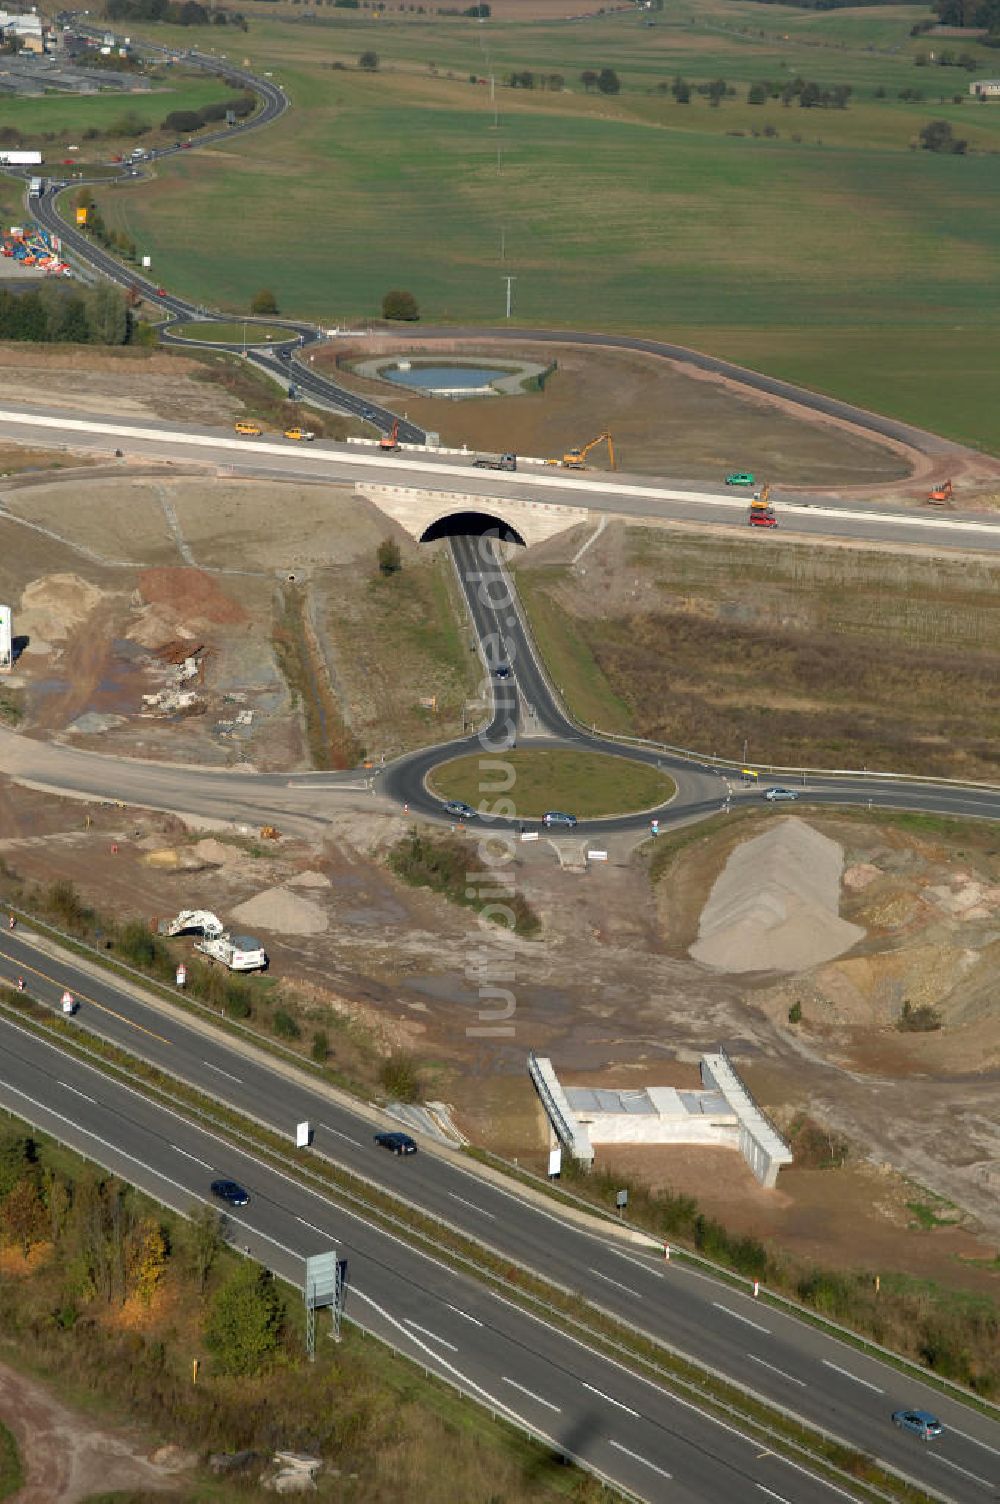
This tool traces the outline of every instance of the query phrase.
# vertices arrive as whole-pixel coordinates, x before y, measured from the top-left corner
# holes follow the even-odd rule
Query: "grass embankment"
[[[120,149],[122,141],[148,149],[164,140],[173,143],[179,133],[159,130],[166,115],[178,111],[196,112],[204,106],[231,99],[235,91],[220,78],[171,72],[153,75],[153,87],[147,92],[105,92],[79,96],[49,93],[42,97],[8,96],[0,101],[0,126],[16,129],[25,148],[41,149],[46,169],[65,154],[66,145],[79,145],[77,168],[93,160],[107,160],[109,151]],[[91,74],[98,85],[102,82],[103,74],[95,68]],[[100,132],[100,139],[88,137],[90,131]],[[136,124],[147,128],[143,133],[136,132]]]
[[[437,836],[413,830],[390,850],[388,860],[391,870],[412,886],[429,888],[459,905],[478,911],[486,921],[528,938],[535,937],[542,926],[539,917],[525,897],[513,888],[508,892],[503,889],[501,873],[496,873],[486,897],[470,884],[474,873],[482,865],[470,844],[453,837]]]
[[[401,569],[385,576],[377,569],[375,549],[360,566],[357,559],[328,571],[326,628],[336,656],[339,680],[350,708],[351,724],[371,756],[394,755],[460,734],[466,722],[465,707],[478,690],[482,667],[465,624],[465,614],[457,595],[453,571],[442,546],[420,547],[401,539]]]
[[[583,1477],[383,1348],[346,1326],[339,1346],[318,1332],[315,1363],[305,1361],[301,1295],[241,1260],[225,1246],[219,1221],[202,1207],[190,1223],[16,1121],[0,1130],[4,1182],[0,1187],[0,1219],[9,1278],[0,1281],[0,1315],[4,1358],[52,1385],[59,1400],[114,1428],[127,1421],[199,1453],[253,1449],[261,1454],[248,1476],[259,1474],[277,1447],[313,1451],[349,1479],[352,1504],[379,1504],[389,1495],[445,1504],[456,1497],[473,1504],[590,1499]],[[229,1504],[248,1496],[247,1475],[218,1479],[196,1473],[184,1486],[185,1500]],[[15,1480],[0,1427],[0,1497]],[[197,1386],[192,1386],[191,1354],[201,1355]],[[9,1234],[16,1204],[17,1238]]]
[[[477,808],[482,801],[492,808],[493,803],[511,801],[517,818],[538,819],[547,810],[564,810],[586,819],[657,808],[672,797],[676,787],[669,777],[650,766],[624,758],[589,752],[533,750],[505,752],[502,759],[505,771],[508,765],[514,776],[508,789],[506,771],[498,781],[496,757],[486,758],[475,755],[456,759],[435,769],[429,781],[434,792],[446,799],[460,799]]]
[[[19,1454],[13,1434],[0,1422],[0,1501],[16,1493],[22,1487],[24,1480]]]
[[[544,567],[519,567],[515,576],[518,593],[527,611],[535,641],[541,650],[549,677],[573,714],[585,725],[616,733],[633,734],[635,729],[630,709],[605,677],[591,648],[574,628],[572,618],[556,599],[553,585],[563,578],[563,571]]]
[[[852,18],[813,12],[791,32],[764,13],[748,22],[744,5],[723,3],[663,16],[649,29],[638,14],[592,17],[582,25],[493,23],[393,14],[378,31],[379,71],[369,77],[354,66],[374,36],[367,17],[340,10],[307,28],[261,7],[240,47],[288,86],[295,104],[288,118],[194,163],[183,157],[159,167],[157,181],[119,196],[130,235],[156,244],[162,275],[189,295],[239,307],[277,276],[282,309],[330,321],[329,264],[337,265],[336,313],[343,318],[376,313],[385,289],[402,285],[416,293],[425,320],[496,321],[496,276],[509,269],[518,277],[514,316],[523,323],[591,327],[673,336],[770,366],[794,361],[798,379],[1000,449],[1000,404],[993,352],[1000,294],[991,270],[1000,242],[995,182],[1000,113],[968,99],[966,69],[914,66],[927,42],[908,36],[914,12]],[[853,88],[846,110],[746,103],[750,83],[799,77]],[[930,119],[945,119],[975,153],[961,158],[912,148]],[[668,92],[678,72],[695,85],[723,76],[736,92],[715,108],[697,92],[682,106]],[[623,87],[612,99],[580,87],[581,70],[613,66]],[[528,68],[536,75],[533,90],[503,87],[507,73]],[[961,41],[986,73],[996,70],[987,49]],[[207,225],[226,254],[203,256]],[[489,89],[471,80],[495,75],[499,132]],[[344,138],[365,140],[363,159],[342,151]],[[791,354],[775,347],[787,330],[799,331]],[[537,86],[551,72],[564,78],[565,88]],[[602,212],[581,212],[581,190]]]
[[[350,433],[360,431],[360,426],[348,418],[306,407],[286,398],[287,387],[280,385],[234,353],[215,352],[193,346],[178,352],[184,360],[198,361],[205,369],[204,379],[220,386],[243,404],[245,416],[258,421],[267,433],[283,433],[286,428],[297,426],[310,430],[321,437],[342,440]]]
[[[578,586],[566,573],[522,567],[518,574],[529,616],[547,660],[576,653],[622,696],[637,734],[704,753],[741,759],[745,742],[755,764],[884,770],[963,778],[995,779],[1000,773],[1000,700],[994,692],[1000,667],[1000,612],[997,607],[998,566],[989,560],[923,558],[770,542],[764,547],[628,527],[623,562],[605,594],[604,615],[580,614]],[[652,608],[628,610],[626,591],[638,577]],[[571,708],[584,713],[569,691]]]

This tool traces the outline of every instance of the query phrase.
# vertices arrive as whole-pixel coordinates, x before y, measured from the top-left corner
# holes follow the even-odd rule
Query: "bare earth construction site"
[[[573,1083],[692,1085],[699,1053],[724,1041],[757,1096],[793,1139],[807,1121],[847,1143],[840,1168],[791,1167],[774,1193],[761,1192],[738,1157],[725,1150],[609,1150],[603,1166],[698,1196],[706,1210],[799,1256],[852,1267],[858,1259],[986,1293],[995,1288],[996,1182],[1000,1140],[992,1115],[1000,1066],[1000,1019],[993,996],[1000,900],[1000,853],[991,829],[798,808],[788,826],[748,812],[695,832],[671,854],[610,837],[608,864],[577,870],[566,840],[518,849],[517,886],[541,921],[541,939],[515,939],[519,980],[514,1038],[479,1044],[466,1033],[478,1002],[467,959],[482,935],[474,914],[392,876],[386,856],[411,826],[404,810],[360,788],[324,810],[328,833],[316,843],[286,833],[275,843],[226,819],[193,821],[56,800],[7,781],[0,792],[0,856],[23,883],[70,882],[95,911],[143,920],[205,906],[252,926],[271,954],[271,979],[257,988],[254,1019],[267,1032],[279,1005],[296,1009],[306,1049],[310,1030],[329,1030],[336,1067],[357,1081],[374,1080],[387,1053],[405,1051],[418,1057],[427,1095],[447,1102],[470,1139],[542,1168],[547,1127],[523,1068],[528,1048],[549,1055]],[[353,767],[456,736],[482,703],[481,669],[444,545],[419,545],[350,488],[243,480],[141,465],[75,470],[65,454],[59,475],[39,473],[0,485],[0,598],[12,601],[23,648],[2,701],[19,735],[145,760],[269,772]],[[599,577],[602,601],[642,608],[671,529],[630,530],[613,523],[579,570],[561,573],[589,535],[580,526],[518,559],[527,609],[543,652],[560,654],[558,680],[586,719],[641,730],[625,677],[585,651],[588,586]],[[783,830],[809,833],[841,850],[830,880],[839,897],[790,951],[772,947],[760,924],[760,861],[737,883],[736,916],[723,914],[712,951],[698,950],[711,890],[739,844],[760,834],[765,819],[778,875],[794,858]],[[983,676],[995,672],[998,645],[993,566],[977,563],[984,595],[972,608]],[[864,554],[867,588],[907,591],[907,555]],[[582,636],[574,649],[552,629],[545,590],[580,602]],[[684,547],[739,573],[743,548],[686,531]],[[402,568],[389,578],[378,571],[375,550],[387,536],[400,547]],[[941,1028],[901,1033],[903,1008],[932,1010]],[[754,934],[754,964],[739,965],[740,925]],[[99,409],[109,401],[89,377],[89,400]],[[932,1231],[913,1205],[934,1204]],[[873,641],[893,623],[868,622]]]

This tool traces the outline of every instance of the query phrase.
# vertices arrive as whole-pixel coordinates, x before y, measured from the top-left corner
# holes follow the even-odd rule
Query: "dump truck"
[[[491,456],[476,458],[473,462],[474,467],[489,470],[511,472],[516,471],[517,467],[516,455],[512,453],[506,453],[496,457]]]

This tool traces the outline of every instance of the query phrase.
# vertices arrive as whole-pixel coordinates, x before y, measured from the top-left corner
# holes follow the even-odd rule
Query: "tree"
[[[603,95],[617,95],[620,91],[621,85],[617,74],[614,69],[606,67],[601,69],[597,77],[597,88]]]
[[[671,92],[676,103],[686,105],[690,104],[691,91],[690,87],[684,78],[678,74],[675,78],[671,87]]]
[[[806,82],[799,93],[799,105],[803,108],[813,108],[821,102],[821,92],[819,86],[814,82]]]
[[[402,566],[401,552],[398,543],[390,537],[378,544],[377,559],[379,571],[383,576],[389,576],[401,570]]]
[[[359,66],[362,70],[372,72],[377,71],[379,67],[379,58],[377,53],[372,50],[367,50],[359,56]]]
[[[598,75],[596,71],[592,69],[586,69],[580,75],[580,80],[584,87],[585,92],[589,93],[597,85]]]
[[[137,1225],[130,1240],[126,1261],[126,1288],[129,1293],[134,1293],[145,1305],[150,1303],[166,1269],[167,1247],[163,1231],[156,1218],[148,1217]]]
[[[185,1240],[185,1248],[188,1264],[195,1280],[200,1294],[204,1293],[211,1270],[224,1246],[223,1223],[220,1214],[211,1206],[201,1204],[188,1223]]]
[[[107,345],[121,345],[126,342],[128,333],[128,318],[125,300],[119,288],[108,283],[100,283],[88,292],[86,299],[86,313],[92,342]]]
[[[709,83],[707,90],[711,106],[717,108],[726,94],[727,90],[726,80],[718,78]]]
[[[266,1368],[278,1348],[282,1330],[281,1306],[273,1278],[269,1272],[247,1260],[224,1284],[213,1299],[205,1325],[205,1341],[221,1372],[239,1376],[256,1376]]]
[[[25,1260],[29,1256],[32,1246],[42,1241],[46,1230],[46,1215],[35,1179],[25,1177],[18,1181],[4,1199],[0,1212],[4,1234],[10,1243],[20,1248]]]
[[[963,139],[955,138],[950,123],[940,120],[930,122],[921,129],[919,136],[921,147],[931,152],[947,154],[965,154],[968,143]]]
[[[250,303],[250,312],[255,315],[275,315],[279,312],[277,300],[273,291],[267,288],[262,288],[255,293]]]
[[[747,103],[751,105],[762,105],[766,102],[767,94],[764,84],[758,82],[751,85],[748,90],[747,97]]]
[[[0,1199],[6,1197],[21,1180],[29,1168],[37,1164],[37,1153],[35,1144],[29,1135],[19,1132],[8,1127],[0,1131]]]
[[[419,320],[419,311],[417,302],[413,294],[408,291],[400,289],[393,289],[386,293],[382,300],[382,315],[385,320],[414,321]]]

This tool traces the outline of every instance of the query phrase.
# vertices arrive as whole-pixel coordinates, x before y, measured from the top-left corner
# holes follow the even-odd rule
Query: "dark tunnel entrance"
[[[421,535],[420,542],[430,542],[453,537],[479,537],[491,534],[499,537],[500,541],[526,546],[525,541],[520,534],[500,517],[477,511],[462,511],[449,514],[432,523]]]

